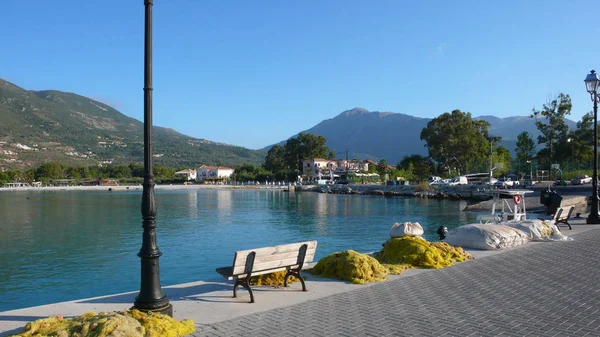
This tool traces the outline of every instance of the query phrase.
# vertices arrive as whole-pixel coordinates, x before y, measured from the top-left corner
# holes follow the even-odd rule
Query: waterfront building
[[[312,158],[314,159],[304,160],[302,165],[303,169],[302,172],[303,176],[312,179],[319,179],[323,177],[336,177],[350,173],[364,172],[368,171],[369,166],[369,162],[366,160],[329,159],[320,158]]]
[[[234,171],[234,169],[222,166],[212,166],[202,165],[196,169],[196,181],[207,184],[222,183],[226,181],[230,178]]]
[[[193,169],[186,169],[182,170],[175,172],[175,176],[180,179],[183,179],[187,181],[192,180],[196,180],[197,175],[197,171]]]

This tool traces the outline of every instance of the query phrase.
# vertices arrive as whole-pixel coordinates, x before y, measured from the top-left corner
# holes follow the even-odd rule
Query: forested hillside
[[[0,168],[24,168],[36,166],[48,161],[59,161],[68,165],[125,164],[143,162],[143,123],[127,116],[105,104],[76,94],[50,90],[38,91],[27,91],[9,82],[0,79]],[[241,163],[261,164],[264,160],[266,151],[251,150],[241,147],[212,142],[208,140],[195,138],[179,133],[174,130],[155,126],[153,132],[155,162],[171,167],[192,167],[199,164],[217,164],[233,166]]]

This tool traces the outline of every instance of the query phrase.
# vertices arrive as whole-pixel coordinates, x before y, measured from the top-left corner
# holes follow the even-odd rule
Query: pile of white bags
[[[501,224],[503,225],[518,229],[524,232],[528,235],[530,240],[535,241],[569,241],[573,239],[566,236],[562,234],[556,225],[547,221],[536,219],[532,220],[516,221],[509,221]]]
[[[529,242],[530,238],[528,234],[518,229],[503,225],[495,224],[471,224],[452,229],[447,233],[446,242],[452,246],[458,246],[464,248],[469,248],[485,250],[494,250],[515,247]]]
[[[413,223],[409,222],[405,222],[401,224],[399,223],[395,223],[390,230],[389,234],[391,238],[406,236],[419,236],[423,235],[424,231],[421,225],[417,222]]]

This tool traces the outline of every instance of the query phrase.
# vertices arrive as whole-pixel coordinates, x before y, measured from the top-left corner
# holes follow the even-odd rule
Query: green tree
[[[593,112],[588,112],[587,114],[583,115],[581,120],[577,122],[576,130],[569,133],[569,147],[568,151],[572,156],[574,161],[588,163],[593,161],[593,154],[594,136],[593,127],[594,119]]]
[[[428,149],[429,157],[436,161],[449,171],[453,168],[464,172],[475,167],[477,163],[484,161],[487,157],[489,148],[489,143],[487,139],[489,123],[483,120],[473,120],[469,112],[463,112],[459,110],[454,110],[450,113],[447,112],[431,120],[421,132],[420,139],[425,141]]]
[[[331,159],[336,155],[326,145],[326,140],[324,137],[302,132],[295,138],[291,138],[282,146],[276,145],[270,149],[265,159],[264,169],[276,177],[282,180],[286,178],[295,180],[296,176],[302,171],[302,161],[314,158],[322,158]]]
[[[72,179],[74,179],[78,180],[82,178],[80,171],[77,170],[73,167],[68,167],[66,170],[66,176]]]
[[[560,151],[561,145],[564,150],[568,137],[568,127],[564,121],[565,116],[570,115],[572,106],[571,100],[570,96],[560,93],[557,98],[543,105],[541,110],[532,110],[531,118],[535,118],[536,122],[536,126],[540,133],[537,140],[539,145],[543,144],[544,148],[539,151],[537,155],[539,159],[544,161],[547,166],[558,160],[564,159],[564,151]]]
[[[302,161],[314,158],[319,158],[332,159],[336,155],[326,145],[326,139],[322,136],[318,136],[311,134],[301,132],[297,138],[289,140],[290,146],[286,142],[285,151],[290,155],[286,156],[291,159],[288,163],[289,167],[295,167],[301,171],[302,169]]]
[[[531,135],[527,132],[521,132],[517,137],[517,141],[515,151],[518,168],[519,166],[521,172],[529,171],[530,165],[526,162],[533,160],[534,156],[535,158],[536,147],[535,143]]]
[[[153,172],[156,180],[159,182],[163,180],[173,180],[175,177],[175,169],[164,166],[161,164],[155,164],[153,167]]]
[[[134,177],[138,177],[143,178],[144,176],[144,166],[143,164],[133,163],[128,165],[132,176]]]
[[[500,146],[496,148],[493,158],[495,163],[501,163],[503,164],[501,168],[496,169],[495,173],[499,176],[503,176],[510,172],[511,172],[512,157],[509,150],[505,146]]]
[[[128,178],[132,177],[131,169],[128,166],[124,165],[115,165],[111,167],[110,174],[111,177],[119,179],[124,178]],[[175,171],[173,169],[169,169],[169,173],[167,174],[170,178],[171,174],[171,171]],[[159,172],[161,173],[160,176],[164,172]]]
[[[377,171],[380,176],[384,177],[386,173],[390,172],[389,171],[388,165],[386,159],[381,159],[377,165]]]
[[[404,156],[402,160],[396,165],[398,169],[410,172],[411,176],[411,180],[415,179],[419,181],[423,181],[427,179],[431,174],[434,164],[432,160],[423,156],[419,155],[412,155],[410,156]]]
[[[269,150],[265,160],[264,168],[273,172],[286,171],[290,168],[286,162],[285,155],[285,148],[279,145],[275,145]]]
[[[41,180],[46,181],[54,179],[61,179],[65,177],[65,169],[67,168],[60,163],[56,161],[51,161],[53,162],[48,162],[43,164],[37,168],[35,173],[36,175],[36,180]]]
[[[7,183],[10,183],[11,181],[9,176],[7,172],[0,171],[0,186],[2,186]]]

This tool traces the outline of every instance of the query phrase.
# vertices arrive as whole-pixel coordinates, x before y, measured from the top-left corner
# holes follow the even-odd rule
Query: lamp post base
[[[141,308],[134,306],[130,309],[136,309],[143,312],[150,313],[157,313],[169,316],[169,317],[173,317],[173,308],[172,304],[168,304],[167,306],[161,308],[151,309],[145,308]]]
[[[600,215],[597,213],[590,213],[586,221],[586,224],[600,224]]]

